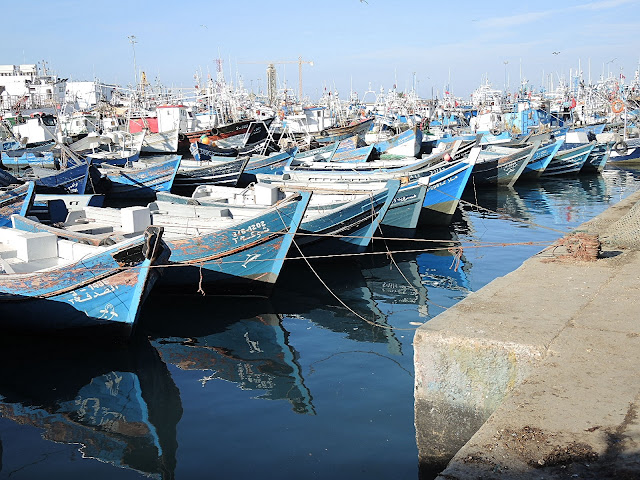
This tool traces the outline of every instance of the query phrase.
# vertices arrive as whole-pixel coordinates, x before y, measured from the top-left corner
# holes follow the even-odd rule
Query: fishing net
[[[640,202],[636,202],[633,206],[624,216],[604,229],[600,236],[602,243],[611,247],[634,250],[640,250]]]

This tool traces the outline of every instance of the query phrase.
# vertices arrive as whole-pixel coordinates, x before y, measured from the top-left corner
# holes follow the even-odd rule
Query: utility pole
[[[302,56],[299,56],[298,62],[299,68],[299,101],[302,105],[303,94],[302,73],[302,64],[307,62],[310,66],[314,66],[313,61],[303,61]]]
[[[129,35],[128,38],[132,46],[133,54],[134,77],[134,80],[137,87],[137,71],[136,60],[135,47],[135,43],[137,43],[137,38],[133,35]]]

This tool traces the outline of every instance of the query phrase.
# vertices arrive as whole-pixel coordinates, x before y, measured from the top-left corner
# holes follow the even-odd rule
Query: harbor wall
[[[614,465],[637,462],[636,473],[640,474],[640,455],[632,443],[640,444],[636,419],[629,421],[630,409],[640,398],[640,381],[634,376],[640,356],[640,301],[640,254],[640,193],[636,192],[575,231],[602,240],[602,251],[598,259],[589,260],[575,253],[585,253],[561,238],[555,245],[534,256],[513,272],[492,282],[420,327],[414,339],[415,389],[415,426],[422,478],[432,478],[439,472],[446,479],[499,478],[537,478],[543,473],[552,479],[556,469],[572,467],[577,472],[600,459],[601,476]],[[621,435],[629,450],[612,461],[610,435]]]

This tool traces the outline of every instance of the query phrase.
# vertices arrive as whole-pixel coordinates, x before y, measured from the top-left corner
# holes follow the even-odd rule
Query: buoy
[[[618,99],[612,102],[612,111],[617,114],[617,113],[621,113],[624,109],[624,103],[619,99]]]
[[[449,153],[446,153],[443,158],[444,158],[445,161],[448,162],[452,160],[452,158]]]
[[[200,142],[206,145],[209,145],[210,141],[209,137],[205,135],[204,135],[200,137]]]

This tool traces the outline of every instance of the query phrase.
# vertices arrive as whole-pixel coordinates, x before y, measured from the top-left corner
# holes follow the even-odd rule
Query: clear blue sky
[[[264,86],[267,61],[296,61],[300,55],[315,66],[303,65],[304,92],[316,100],[325,86],[339,90],[341,98],[348,98],[350,84],[362,96],[370,83],[374,90],[397,83],[399,89],[410,89],[415,75],[419,95],[429,98],[432,88],[441,91],[450,78],[451,92],[465,97],[479,85],[486,74],[495,88],[502,88],[507,77],[512,88],[519,83],[520,73],[537,87],[543,82],[543,75],[567,73],[580,62],[586,77],[590,58],[592,79],[597,79],[603,70],[624,74],[630,81],[640,59],[640,0],[609,0],[589,2],[574,0],[522,2],[500,0],[493,2],[404,0],[331,0],[319,1],[297,0],[244,1],[162,0],[151,2],[137,0],[96,2],[88,0],[5,0],[2,7],[3,29],[0,56],[1,64],[35,63],[44,59],[58,75],[76,80],[98,79],[107,83],[130,84],[133,80],[133,50],[127,36],[136,35],[136,63],[152,83],[157,78],[165,85],[193,87],[195,71],[216,74],[215,58],[222,57],[226,79],[241,73],[247,88]],[[276,66],[280,78],[297,91],[298,66],[294,63]]]

